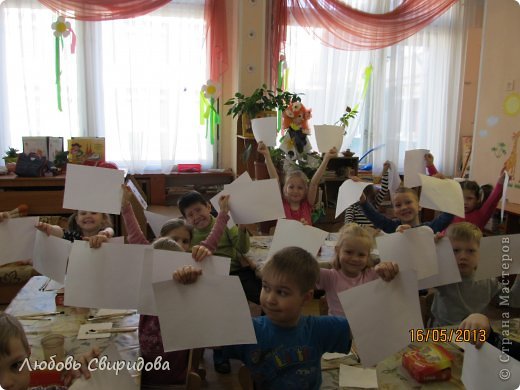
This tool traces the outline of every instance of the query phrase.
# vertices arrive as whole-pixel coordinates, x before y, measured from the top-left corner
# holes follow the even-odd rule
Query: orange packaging
[[[451,367],[453,358],[446,349],[439,345],[431,343],[426,343],[417,349],[405,353],[402,358],[402,364],[414,379],[421,383],[432,381],[443,381],[451,379]]]

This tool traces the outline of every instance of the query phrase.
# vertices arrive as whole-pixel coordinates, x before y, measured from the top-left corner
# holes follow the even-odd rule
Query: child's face
[[[262,282],[262,288],[260,298],[260,302],[263,310],[272,322],[276,325],[284,327],[293,327],[297,325],[300,318],[301,312],[304,304],[312,298],[313,290],[303,293],[301,292],[299,286],[290,278],[280,276],[268,275],[264,275]]]
[[[190,233],[188,229],[184,227],[179,227],[170,231],[167,236],[176,241],[179,245],[184,251],[188,251],[190,246],[191,238],[191,237]]]
[[[211,206],[208,204],[199,203],[195,203],[187,207],[184,211],[184,215],[188,223],[195,228],[199,229],[203,229],[209,226],[211,222]]]
[[[102,213],[79,210],[77,215],[75,219],[77,224],[83,233],[84,234],[90,234],[97,233],[100,229],[102,225],[104,217]]]
[[[336,254],[337,254],[342,272],[347,276],[352,277],[356,277],[367,267],[370,254],[370,242],[365,237],[356,237],[349,235],[343,241],[341,247],[336,247]]]
[[[9,348],[10,354],[7,356],[0,356],[0,388],[8,390],[25,390],[28,388],[30,380],[30,372],[25,364],[22,370],[20,369],[25,358],[28,357],[28,354],[19,338],[13,337],[9,343]]]
[[[412,226],[418,224],[419,203],[415,195],[411,193],[397,193],[394,198],[394,213],[397,218],[404,224],[409,224]]]
[[[287,181],[284,187],[284,196],[288,202],[293,203],[300,203],[305,198],[306,194],[306,186],[304,182],[301,178],[295,177],[290,177]]]
[[[479,245],[476,241],[472,240],[464,240],[450,239],[457,262],[457,263],[461,276],[471,276],[476,269],[478,265],[479,255]]]
[[[479,202],[475,192],[468,189],[464,189],[463,191],[464,203],[464,207],[465,213],[468,213],[474,210],[478,207]]]

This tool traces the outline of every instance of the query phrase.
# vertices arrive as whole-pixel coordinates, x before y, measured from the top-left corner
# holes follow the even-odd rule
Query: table
[[[70,214],[74,211],[62,208],[65,183],[65,175],[32,178],[26,177],[19,177],[15,175],[0,176],[0,199],[1,211],[13,209],[23,203],[29,205],[29,215],[45,215]]]
[[[250,239],[250,250],[246,255],[252,259],[257,263],[258,268],[261,268],[264,262],[266,261],[273,236],[252,236]],[[338,235],[332,232],[322,246],[317,258],[321,268],[332,268],[332,261],[334,257],[334,248],[335,242],[334,238]]]
[[[411,343],[408,347],[392,355],[381,362],[376,367],[376,371],[379,389],[415,389],[419,388],[424,389],[466,389],[461,380],[462,369],[464,353],[457,347],[450,343],[437,343],[444,347],[453,357],[452,368],[452,375],[450,381],[440,382],[434,382],[422,384],[414,380],[402,365],[402,358],[403,354],[413,349],[421,346],[421,343]],[[336,390],[339,388],[339,363],[361,367],[350,356],[348,357],[326,362],[322,361],[322,384],[321,389]],[[509,326],[510,336],[511,339],[518,340],[520,336],[520,318],[515,318],[510,320]],[[491,321],[492,328],[499,333],[501,329],[501,320]]]
[[[103,351],[110,343],[115,343],[122,358],[127,361],[136,361],[139,355],[139,345],[137,332],[113,334],[110,338],[83,340],[78,340],[76,336],[81,325],[87,323],[87,319],[90,314],[90,309],[77,308],[64,306],[56,307],[55,302],[56,291],[39,291],[40,287],[50,278],[43,276],[34,276],[28,282],[19,292],[7,308],[6,312],[15,316],[33,313],[64,311],[63,315],[48,316],[52,320],[21,320],[27,336],[31,350],[31,362],[43,360],[43,353],[40,343],[42,337],[50,333],[58,333],[65,336],[65,352],[69,355],[83,354],[90,351],[92,347],[97,346]],[[128,326],[138,326],[139,315],[135,314],[113,322],[113,327]],[[132,376],[138,377],[138,372],[131,372]]]

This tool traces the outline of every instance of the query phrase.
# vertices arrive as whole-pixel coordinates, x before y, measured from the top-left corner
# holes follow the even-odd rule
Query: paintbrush
[[[133,332],[137,330],[139,328],[135,327],[120,327],[122,328],[118,328],[98,329],[91,329],[85,333],[89,334],[112,333],[120,333]]]
[[[31,319],[35,318],[53,316],[62,314],[66,314],[65,313],[64,311],[57,311],[53,312],[45,312],[29,314],[25,314],[17,316],[17,318],[22,319]]]
[[[135,311],[127,311],[129,312],[119,313],[110,314],[99,316],[88,316],[90,317],[86,320],[88,321],[92,321],[110,319],[117,318],[132,315],[136,313]]]

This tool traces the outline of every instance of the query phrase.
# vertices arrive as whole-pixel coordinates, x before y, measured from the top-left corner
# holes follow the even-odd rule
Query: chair
[[[431,308],[433,301],[434,295],[435,295],[434,291],[430,289],[426,295],[423,295],[419,296],[421,312],[422,317],[424,325],[425,328],[430,326],[433,320],[433,317],[431,312]]]
[[[254,383],[251,376],[250,371],[245,365],[242,365],[239,370],[238,373],[238,377],[240,385],[242,390],[254,390]]]
[[[202,388],[202,382],[205,380],[206,374],[205,370],[198,368],[202,357],[203,349],[191,349],[189,353],[187,374],[186,377],[186,381],[184,384],[172,385],[155,385],[145,384],[141,383],[141,390],[178,390],[182,389],[191,390],[198,390]]]

